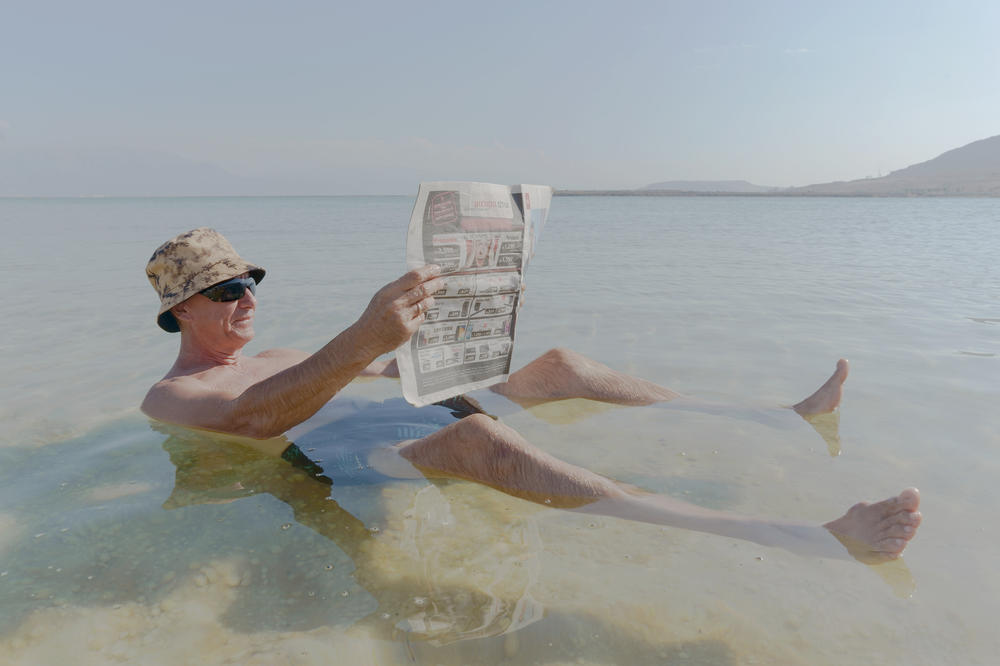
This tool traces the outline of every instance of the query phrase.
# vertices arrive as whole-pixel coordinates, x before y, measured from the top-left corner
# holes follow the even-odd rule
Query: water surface
[[[3,277],[0,408],[0,652],[14,663],[198,662],[283,663],[589,663],[990,664],[996,662],[1000,540],[994,528],[1000,458],[997,203],[987,199],[557,198],[533,264],[518,329],[517,366],[558,343],[693,396],[745,406],[793,404],[816,388],[843,355],[853,363],[838,421],[842,455],[833,457],[821,436],[789,410],[767,423],[682,410],[608,409],[578,400],[504,418],[540,448],[606,475],[714,508],[824,522],[861,499],[879,499],[914,484],[922,491],[925,523],[902,562],[875,568],[848,561],[810,559],[736,540],[542,508],[469,483],[402,482],[373,487],[313,488],[282,462],[219,442],[206,444],[152,427],[136,408],[146,390],[171,364],[178,340],[155,327],[157,301],[142,272],[149,254],[164,239],[194,226],[216,226],[248,258],[265,266],[252,353],[277,345],[314,350],[356,319],[375,289],[402,272],[409,197],[0,200],[0,273]],[[398,383],[379,381],[352,384],[349,394],[378,400],[398,396]]]

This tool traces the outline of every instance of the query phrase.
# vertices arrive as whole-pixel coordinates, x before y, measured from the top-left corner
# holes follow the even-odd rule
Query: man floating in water
[[[400,346],[417,331],[443,282],[435,265],[412,270],[379,290],[358,320],[313,354],[289,349],[271,349],[249,357],[241,351],[254,338],[255,292],[266,271],[243,260],[219,232],[201,227],[175,237],[158,248],[147,265],[147,276],[162,300],[157,322],[164,330],[181,333],[179,355],[168,373],[150,389],[141,407],[148,416],[169,423],[262,439],[277,437],[310,419],[328,404],[337,405],[336,395],[351,381],[360,376],[397,376],[395,362],[379,358]],[[383,438],[373,447],[371,437],[354,446],[347,430],[322,429],[344,477],[452,477],[478,482],[520,498],[555,507],[707,532],[819,556],[844,556],[844,549],[862,561],[875,562],[898,558],[920,525],[919,492],[912,488],[878,503],[857,503],[842,516],[820,526],[783,520],[750,517],[701,507],[668,497],[642,491],[557,459],[523,439],[515,430],[481,411],[473,400],[460,398],[440,407],[404,408],[421,416],[401,416],[394,410],[362,415],[368,426],[386,428]],[[580,398],[622,405],[665,404],[682,396],[670,389],[619,372],[570,350],[552,349],[489,390],[521,404]],[[840,359],[832,376],[813,394],[791,408],[805,418],[834,411],[840,403],[848,362]]]

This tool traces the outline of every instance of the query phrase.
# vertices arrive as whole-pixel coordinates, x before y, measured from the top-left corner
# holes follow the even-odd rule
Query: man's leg
[[[621,373],[583,355],[567,349],[557,348],[546,352],[519,370],[511,374],[507,382],[492,386],[491,390],[513,400],[540,401],[581,398],[626,405],[645,405],[672,400],[681,397],[679,393],[645,380]]]
[[[396,448],[399,455],[428,477],[456,477],[488,485],[503,492],[544,505],[717,534],[784,548],[807,556],[844,557],[846,551],[862,561],[880,561],[898,557],[920,524],[919,495],[915,489],[905,490],[897,496],[875,504],[857,503],[844,516],[820,526],[790,521],[753,518],[696,506],[676,499],[632,489],[577,466],[562,461],[529,444],[515,430],[484,415],[472,415],[422,439],[403,443]],[[388,455],[370,460],[381,472],[406,477],[405,463]]]
[[[533,404],[571,398],[581,398],[621,405],[646,405],[668,402],[685,397],[677,392],[649,381],[616,371],[605,365],[576,352],[562,348],[553,348],[511,375],[507,382],[491,386],[490,390],[522,404]],[[839,359],[833,374],[817,391],[791,408],[804,417],[832,412],[839,405],[842,395],[842,386],[848,375],[849,367],[846,359]],[[396,360],[375,362],[369,368],[370,374],[399,378]],[[686,406],[707,412],[729,412],[733,407],[686,399]]]
[[[622,405],[648,405],[675,401],[678,407],[711,413],[730,414],[741,410],[733,406],[693,400],[658,384],[622,373],[571,350],[556,348],[545,353],[519,370],[511,374],[507,382],[489,387],[493,391],[521,404],[528,404],[572,398],[581,398]],[[839,359],[833,374],[817,391],[791,408],[804,417],[832,412],[839,405],[842,395],[842,386],[848,375],[849,366],[845,359]],[[769,420],[760,410],[750,409],[747,415],[758,420]]]

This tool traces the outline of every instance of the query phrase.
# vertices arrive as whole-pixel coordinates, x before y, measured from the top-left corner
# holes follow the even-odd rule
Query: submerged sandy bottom
[[[980,574],[987,590],[997,585],[987,553],[965,555],[961,590],[929,572],[955,566],[952,549],[940,546],[949,529],[938,518],[945,510],[961,523],[964,507],[935,502],[908,560],[872,568],[849,560],[810,559],[749,543],[686,531],[568,512],[534,505],[473,484],[412,482],[334,491],[338,509],[296,509],[264,492],[232,501],[205,500],[167,511],[160,508],[167,495],[176,494],[169,476],[137,482],[126,477],[97,485],[83,484],[72,502],[77,513],[98,518],[40,532],[0,514],[0,554],[9,555],[24,541],[32,542],[33,556],[0,578],[0,594],[23,603],[24,613],[0,640],[0,652],[10,664],[198,663],[297,664],[327,663],[556,664],[688,663],[745,664],[939,663],[950,654],[963,654],[963,663],[988,663],[996,647],[988,594],[972,594]],[[823,439],[792,413],[770,425],[682,411],[606,409],[577,401],[505,419],[552,453],[629,482],[715,508],[826,521],[856,501],[897,491],[876,478],[906,461],[867,455],[864,466],[851,460],[851,448],[864,444],[844,437],[845,454],[833,459]]]

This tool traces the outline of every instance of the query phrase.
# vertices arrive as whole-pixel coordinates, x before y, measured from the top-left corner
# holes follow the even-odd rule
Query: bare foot
[[[840,403],[843,391],[842,386],[848,375],[849,365],[847,359],[838,359],[835,372],[831,376],[819,389],[806,399],[792,406],[799,415],[806,416],[832,412]]]
[[[918,509],[920,499],[918,489],[910,488],[903,491],[897,496],[873,504],[862,502],[851,507],[845,515],[823,526],[842,542],[852,556],[865,563],[875,563],[897,558],[915,534],[921,522],[921,515]]]

